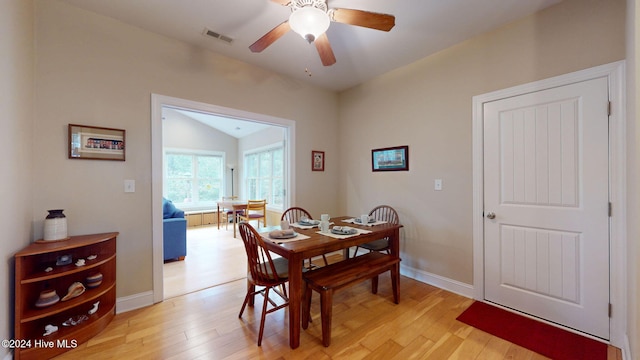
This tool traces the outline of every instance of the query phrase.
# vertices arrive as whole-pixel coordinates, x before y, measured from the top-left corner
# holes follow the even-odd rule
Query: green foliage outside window
[[[283,208],[284,204],[284,148],[282,146],[258,152],[245,155],[245,182],[247,197],[249,199],[266,199],[270,207]]]
[[[219,155],[196,154],[172,152],[165,155],[165,167],[164,196],[177,204],[197,206],[209,205],[221,198],[224,175],[223,157]]]

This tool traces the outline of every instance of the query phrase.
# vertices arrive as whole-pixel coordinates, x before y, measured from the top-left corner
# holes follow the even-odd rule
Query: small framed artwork
[[[312,150],[312,171],[324,171],[325,154],[324,151],[318,151]]]
[[[108,160],[125,161],[125,130],[109,128],[72,124],[68,124],[69,159],[89,159]]]
[[[376,149],[372,149],[372,171],[409,171],[409,157],[408,146],[398,146],[396,147],[392,147]]]

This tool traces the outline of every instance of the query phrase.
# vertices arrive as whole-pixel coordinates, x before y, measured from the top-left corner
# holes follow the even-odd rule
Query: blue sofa
[[[186,245],[186,235],[187,221],[184,217],[184,211],[177,208],[175,206],[170,200],[163,198],[163,245],[164,261],[173,259],[184,260],[187,252]]]

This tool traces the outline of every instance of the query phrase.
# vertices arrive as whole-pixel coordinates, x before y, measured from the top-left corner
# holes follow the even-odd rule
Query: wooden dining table
[[[237,220],[237,213],[247,208],[247,200],[221,200],[217,202],[217,226],[220,230],[220,217],[221,207],[223,210],[230,209],[233,213],[233,237],[236,238]]]
[[[342,239],[319,233],[318,228],[308,229],[293,228],[296,232],[309,237],[308,239],[286,242],[279,244],[277,240],[269,240],[267,232],[268,228],[262,231],[262,236],[266,239],[265,244],[270,251],[288,259],[289,287],[289,342],[292,350],[300,346],[301,316],[301,304],[303,289],[303,281],[302,272],[304,259],[336,251],[343,250],[365,243],[387,237],[389,239],[391,256],[399,257],[399,248],[400,230],[402,226],[389,223],[385,223],[373,226],[364,226],[343,222],[342,220],[355,218],[348,215],[330,219],[337,226],[348,226],[370,231],[370,232]],[[399,288],[399,264],[396,264],[397,283]],[[398,301],[400,300],[398,289]]]

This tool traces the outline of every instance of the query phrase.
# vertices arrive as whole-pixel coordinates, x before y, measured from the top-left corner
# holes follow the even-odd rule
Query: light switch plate
[[[434,190],[439,191],[443,190],[442,189],[443,184],[442,183],[442,179],[435,179],[434,182]]]
[[[124,180],[124,192],[127,193],[131,193],[135,192],[135,180]]]

